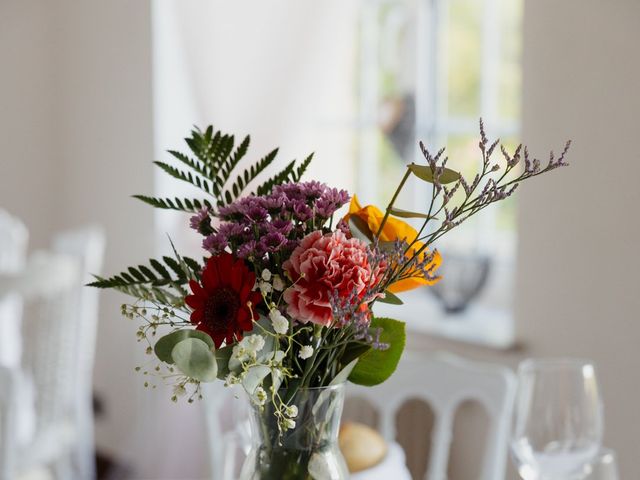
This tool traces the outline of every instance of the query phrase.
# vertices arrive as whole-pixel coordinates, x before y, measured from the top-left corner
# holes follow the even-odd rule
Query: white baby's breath
[[[230,373],[226,376],[225,381],[225,387],[227,387],[238,384],[240,380],[234,373]]]
[[[265,344],[265,340],[263,336],[258,334],[254,334],[245,337],[241,340],[240,344],[247,350],[251,352],[259,352],[263,348]]]
[[[280,311],[276,309],[272,309],[269,313],[269,317],[272,323],[275,332],[279,334],[283,335],[287,333],[289,328],[289,321],[282,315]]]
[[[272,285],[266,282],[263,281],[259,283],[259,287],[262,294],[265,295],[269,294],[272,290]]]
[[[261,278],[266,282],[268,282],[271,280],[272,276],[271,272],[267,269],[264,269],[261,274]]]
[[[278,275],[274,275],[272,285],[273,283],[273,289],[277,291],[283,291],[285,287],[285,284],[282,278]]]
[[[300,350],[298,354],[299,357],[304,360],[310,358],[313,354],[313,347],[310,345],[304,345]]]
[[[173,387],[173,395],[177,397],[181,397],[187,394],[184,384],[178,384]]]
[[[296,405],[291,405],[286,408],[286,415],[291,418],[293,418],[297,417],[298,413],[298,409]]]
[[[237,360],[241,362],[247,359],[247,352],[241,342],[240,344],[237,344],[232,347],[232,357]]]
[[[265,404],[268,398],[266,391],[261,387],[257,387],[255,391],[254,398],[256,404],[260,406],[266,405]]]

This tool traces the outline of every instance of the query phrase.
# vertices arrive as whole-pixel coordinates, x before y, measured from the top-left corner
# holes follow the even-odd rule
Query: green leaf
[[[177,261],[167,257],[163,257],[164,262],[170,267],[171,271],[164,267],[160,261],[151,259],[150,263],[157,273],[146,266],[140,264],[137,268],[131,267],[126,271],[109,278],[96,276],[96,281],[87,285],[99,288],[111,288],[131,296],[153,300],[168,306],[183,304],[184,298],[187,294],[184,286],[201,268],[197,262],[189,260],[194,264],[182,267],[182,259],[176,254]]]
[[[396,217],[403,218],[413,218],[436,219],[436,217],[430,216],[428,214],[417,212],[409,211],[394,207],[392,207],[389,211],[390,214]]]
[[[371,232],[367,223],[359,217],[355,215],[351,215],[349,218],[349,225],[352,235],[360,240],[364,242],[369,243],[373,242],[374,234]]]
[[[215,350],[214,354],[216,359],[216,362],[218,367],[217,378],[221,380],[225,380],[227,376],[230,372],[229,365],[229,361],[231,357],[233,345],[228,345]]]
[[[244,189],[274,161],[279,150],[276,148],[266,156],[253,165],[249,168],[244,170],[242,174],[238,176],[235,182],[231,187],[231,193],[228,189],[225,193],[225,197],[229,193],[234,199],[237,199]]]
[[[423,180],[430,183],[434,183],[434,172],[429,165],[419,165],[412,162],[408,167],[414,175]],[[449,169],[445,167],[442,174],[439,178],[439,182],[442,184],[446,184],[455,182],[460,179],[461,175],[457,172],[453,170]]]
[[[189,377],[202,382],[210,382],[216,380],[217,376],[217,364],[214,354],[208,344],[204,341],[198,338],[187,338],[175,344],[171,355],[176,366],[180,371]]]
[[[243,385],[248,394],[253,395],[258,386],[260,386],[265,377],[271,373],[271,369],[264,365],[255,365],[250,367],[249,367],[242,381],[242,385]]]
[[[165,209],[169,209],[193,213],[201,209],[203,205],[211,208],[211,203],[206,200],[185,199],[173,198],[159,198],[142,195],[133,195],[133,197],[156,208]]]
[[[286,183],[291,180],[294,173],[294,169],[297,161],[293,160],[286,165],[284,169],[258,186],[256,190],[256,194],[260,196],[265,195],[271,193],[274,186]]]
[[[378,302],[383,303],[395,305],[402,305],[403,301],[397,296],[388,290],[384,292],[385,297],[377,299]]]
[[[374,318],[371,323],[371,328],[383,328],[379,341],[389,344],[389,348],[385,350],[378,350],[373,348],[362,355],[350,375],[349,380],[356,384],[367,386],[373,386],[382,383],[392,375],[397,366],[404,349],[406,337],[405,330],[405,323],[393,319],[385,318]]]
[[[209,348],[213,348],[214,345],[213,341],[209,335],[201,331],[192,329],[181,329],[183,330],[178,330],[161,337],[156,343],[154,347],[154,351],[159,360],[173,365],[172,350],[180,342],[189,338],[196,338],[206,343]]]
[[[295,183],[301,180],[301,178],[306,171],[309,165],[313,158],[314,154],[315,153],[311,153],[296,169],[295,171],[292,175],[292,179]]]

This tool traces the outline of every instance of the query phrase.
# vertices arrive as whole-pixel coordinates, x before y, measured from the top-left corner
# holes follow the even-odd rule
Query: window
[[[192,125],[214,124],[221,130],[252,135],[252,152],[256,157],[280,145],[279,163],[316,151],[308,176],[357,193],[362,202],[385,206],[401,177],[406,163],[419,159],[415,141],[421,139],[434,149],[446,145],[457,168],[467,171],[477,166],[478,117],[483,116],[489,135],[499,136],[510,146],[519,130],[520,104],[520,21],[523,0],[327,0],[316,3],[309,0],[293,8],[286,3],[266,2],[248,7],[230,2],[217,2],[197,7],[169,2],[154,3],[154,77],[156,158],[171,161],[163,152],[167,148],[182,148],[182,139]],[[446,257],[445,278],[437,287],[403,294],[406,306],[387,312],[408,322],[410,328],[423,329],[450,337],[504,347],[513,341],[511,306],[514,264],[515,224],[513,203],[505,202],[452,233],[437,245]],[[172,212],[158,214],[159,244],[167,249],[167,232],[182,251],[200,255],[200,238],[185,228],[189,220]],[[398,207],[411,209],[425,203],[428,193],[423,184],[416,184],[399,199]],[[193,193],[178,181],[159,175],[155,192],[163,197]],[[481,288],[463,312],[449,315],[441,308],[444,301],[455,305],[474,292],[474,277]],[[438,293],[446,300],[438,300],[433,293]],[[377,313],[386,313],[382,304]]]
[[[364,3],[360,22],[359,119],[359,184],[357,190],[365,202],[386,205],[404,171],[404,164],[421,159],[416,140],[423,140],[433,152],[446,145],[451,167],[466,173],[474,172],[479,166],[478,119],[482,116],[489,136],[500,137],[507,148],[513,148],[519,129],[521,78],[521,0],[388,0]],[[438,248],[444,253],[443,280],[435,288],[418,290],[405,294],[405,306],[392,310],[381,304],[377,313],[404,317],[410,328],[497,347],[508,347],[513,341],[514,335],[511,308],[516,233],[513,201],[507,201],[485,211],[440,241]],[[423,183],[415,182],[398,202],[400,208],[414,209],[426,204],[429,192]]]

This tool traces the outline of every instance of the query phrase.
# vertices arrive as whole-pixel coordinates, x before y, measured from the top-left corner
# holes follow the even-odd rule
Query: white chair
[[[0,480],[10,479],[15,470],[16,446],[17,428],[15,424],[16,418],[16,398],[15,389],[17,384],[16,373],[14,369],[0,365]]]
[[[105,248],[105,235],[102,228],[95,226],[88,227],[62,232],[54,236],[52,248],[54,252],[72,256],[79,261],[81,274],[76,285],[78,303],[75,308],[77,334],[76,351],[76,375],[74,404],[72,414],[77,437],[72,456],[73,478],[80,480],[90,480],[96,478],[95,460],[94,417],[92,395],[92,385],[98,318],[98,290],[84,286],[93,280],[91,274],[101,274]]]
[[[349,385],[348,397],[363,398],[377,410],[380,416],[380,427],[383,438],[392,443],[396,438],[395,414],[408,399],[419,399],[425,401],[432,409],[435,419],[431,440],[432,449],[425,480],[446,480],[449,455],[455,414],[459,406],[467,400],[477,401],[485,408],[490,420],[483,464],[478,470],[480,480],[504,480],[507,461],[507,451],[513,399],[516,384],[515,375],[505,367],[475,363],[447,355],[421,356],[405,353],[396,372],[384,384],[371,388]]]
[[[70,454],[76,435],[71,415],[75,390],[77,358],[75,346],[78,340],[76,307],[80,277],[79,262],[68,256],[40,253],[32,256],[24,269],[18,273],[0,275],[0,299],[13,295],[20,295],[24,301],[24,314],[22,326],[24,340],[21,369],[4,369],[2,376],[3,387],[8,392],[3,400],[0,418],[4,419],[2,426],[0,452],[0,480],[15,480],[36,471],[42,471],[41,467],[49,466],[59,480],[67,480],[71,478]],[[18,410],[28,408],[28,403],[21,397],[18,405],[15,399],[17,382],[23,377],[23,372],[31,376],[36,392],[33,411],[35,419],[35,434],[29,442],[18,443],[16,423],[20,418]]]
[[[0,274],[7,274],[14,273],[23,268],[26,255],[28,236],[27,229],[21,221],[0,209]],[[0,365],[16,367],[20,361],[20,322],[22,306],[18,295],[6,296],[0,300]]]

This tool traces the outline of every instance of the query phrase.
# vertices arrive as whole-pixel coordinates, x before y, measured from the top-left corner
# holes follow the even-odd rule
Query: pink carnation
[[[341,298],[349,297],[355,290],[361,299],[379,279],[381,269],[372,267],[369,262],[368,248],[366,244],[355,238],[348,239],[343,232],[339,230],[324,236],[321,231],[314,231],[304,238],[283,266],[295,284],[285,291],[284,298],[288,305],[287,313],[302,323],[311,322],[322,325],[329,325],[332,320],[332,311],[329,298],[336,291]]]

